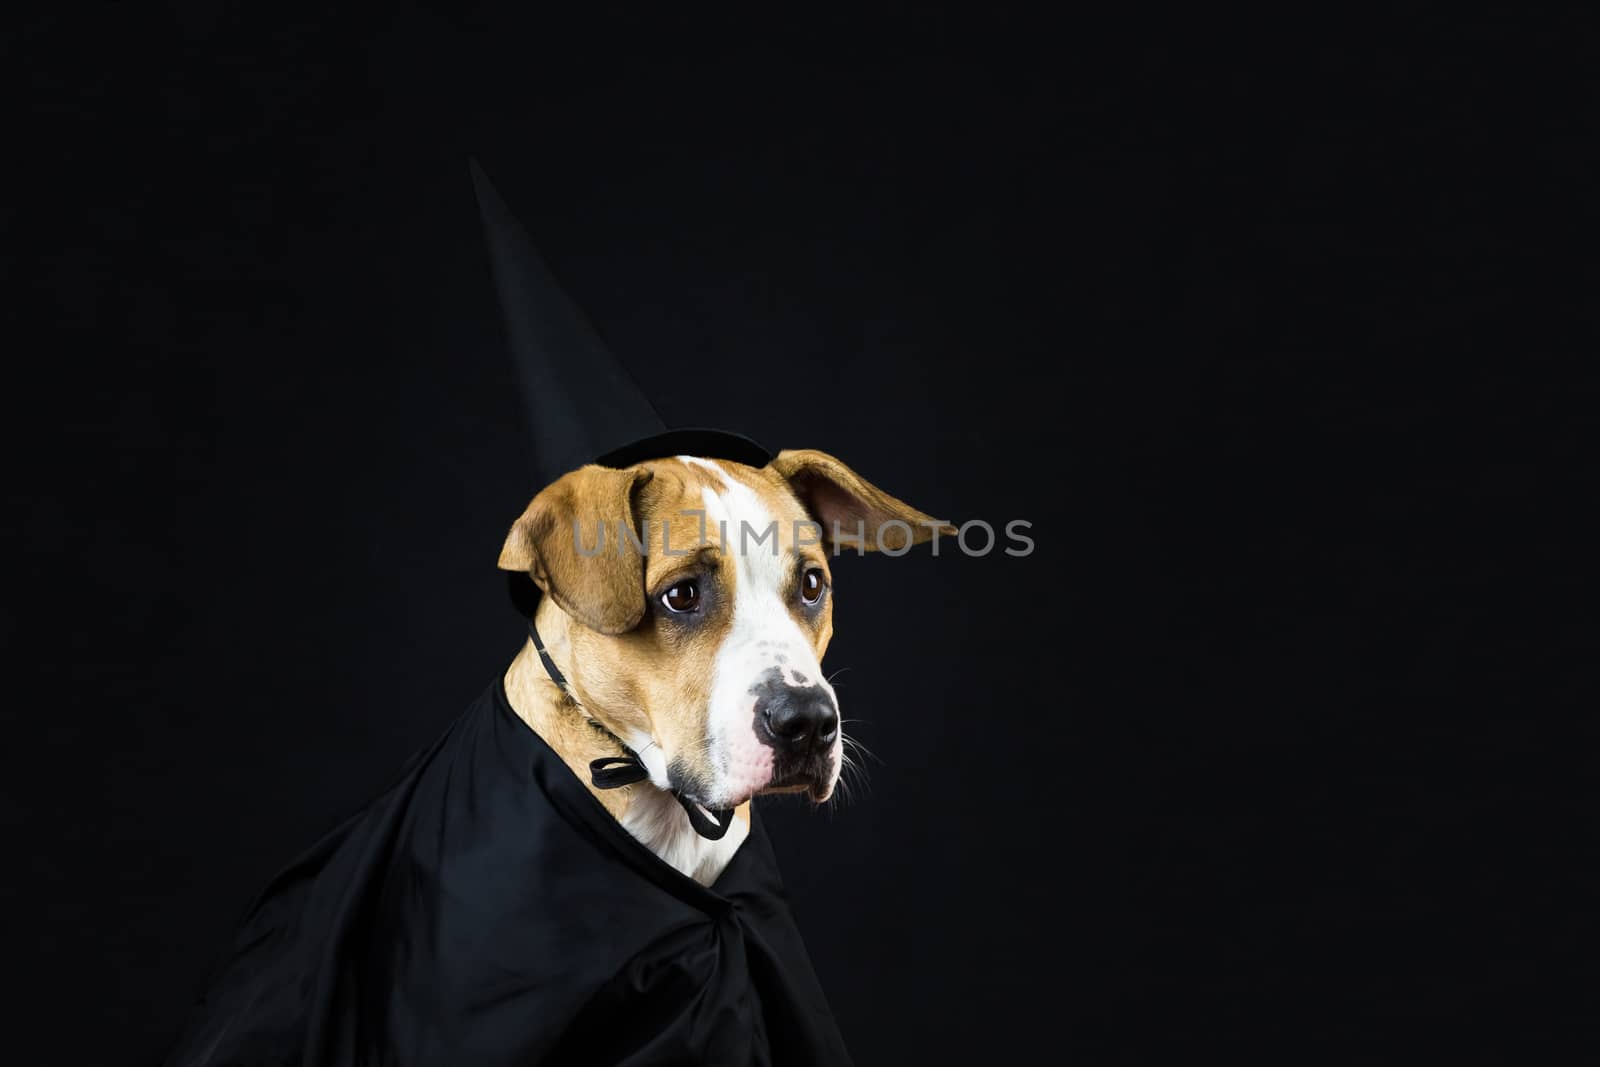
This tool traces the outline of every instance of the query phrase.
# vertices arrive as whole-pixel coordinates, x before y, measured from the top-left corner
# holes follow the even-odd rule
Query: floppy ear
[[[784,478],[823,530],[823,543],[831,548],[843,544],[868,550],[885,549],[896,552],[930,539],[936,531],[954,535],[957,529],[918,510],[872,485],[837,458],[815,450],[784,450],[768,466]]]
[[[652,478],[651,471],[641,468],[618,470],[590,464],[564,476],[541,491],[511,527],[497,563],[502,570],[527,572],[535,583],[565,611],[589,628],[608,634],[624,633],[639,624],[646,608],[643,584],[644,556],[636,549],[633,493]],[[624,528],[635,532],[624,536]]]

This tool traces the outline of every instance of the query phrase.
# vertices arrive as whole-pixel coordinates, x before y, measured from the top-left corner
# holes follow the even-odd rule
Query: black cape
[[[752,832],[711,889],[668,866],[624,830],[541,738],[512,711],[498,678],[432,747],[416,755],[398,783],[280,873],[259,896],[170,1059],[171,1067],[199,1065],[490,1065],[583,1064],[842,1065],[850,1062],[785,900],[775,857],[752,804]]]

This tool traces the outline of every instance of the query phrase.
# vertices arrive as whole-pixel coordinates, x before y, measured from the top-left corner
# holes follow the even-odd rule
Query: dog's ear
[[[650,470],[639,468],[620,470],[590,464],[566,475],[542,490],[511,527],[497,563],[502,570],[527,572],[540,589],[580,623],[604,634],[618,634],[633,629],[646,611],[643,583],[644,557],[637,547],[638,528],[634,518],[634,493],[652,478]]]
[[[822,526],[824,544],[834,548],[844,545],[866,550],[886,549],[894,553],[930,539],[936,532],[955,535],[957,528],[930,516],[877,488],[836,458],[816,450],[784,450],[768,466],[785,479],[812,516]]]

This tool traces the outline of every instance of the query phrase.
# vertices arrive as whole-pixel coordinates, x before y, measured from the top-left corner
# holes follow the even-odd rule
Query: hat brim
[[[750,438],[734,432],[708,428],[685,428],[670,430],[642,438],[606,453],[593,461],[602,466],[622,468],[650,460],[682,455],[731,461],[754,467],[763,467],[774,457],[771,452]]]

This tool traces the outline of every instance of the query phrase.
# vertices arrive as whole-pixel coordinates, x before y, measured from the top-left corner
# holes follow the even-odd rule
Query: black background
[[[859,1063],[1582,1063],[1600,1055],[1595,670],[1590,466],[1581,454],[1596,406],[1596,41],[1574,16],[1491,21],[1398,5],[1374,25],[1221,19],[1205,4],[1174,14],[949,17],[913,8],[749,20],[512,8],[192,4],[20,18],[7,47],[29,84],[5,210],[9,319],[49,318],[9,348],[6,672],[7,1000],[30,1064],[158,1063],[247,899],[286,859],[382,788],[510,659],[522,637],[493,565],[504,530],[533,492],[465,159],[477,154],[570,290],[673,424],[724,424],[778,447],[822,447],[917,506],[949,518],[1033,522],[1034,555],[841,560],[836,637],[828,659],[854,732],[876,755],[865,791],[830,812],[768,805],[791,893],[818,969]]]

